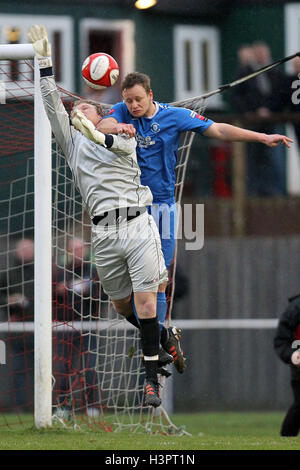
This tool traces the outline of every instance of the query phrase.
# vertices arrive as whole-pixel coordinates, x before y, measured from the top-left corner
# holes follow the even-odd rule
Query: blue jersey
[[[122,102],[115,105],[105,117],[113,117],[120,123],[132,124],[136,130],[138,162],[141,170],[141,183],[146,186],[149,186],[153,195],[153,202],[158,203],[162,202],[171,204],[174,202],[175,182],[175,170],[177,159],[177,155],[180,137],[180,133],[186,131],[191,130],[201,134],[214,122],[200,115],[193,111],[183,108],[179,108],[166,104],[155,102],[156,107],[156,111],[152,117],[146,117],[136,118],[131,115],[128,110],[126,104]]]

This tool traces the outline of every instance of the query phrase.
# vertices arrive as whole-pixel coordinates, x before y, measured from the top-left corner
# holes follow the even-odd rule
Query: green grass
[[[279,437],[279,430],[284,414],[279,412],[261,413],[251,413],[225,412],[223,413],[179,414],[172,416],[172,421],[179,426],[184,424],[186,429],[191,435],[177,436],[153,435],[125,432],[112,433],[100,430],[76,430],[60,428],[36,430],[29,421],[26,425],[0,426],[0,450],[167,450],[281,450],[300,450],[300,437],[290,438]]]

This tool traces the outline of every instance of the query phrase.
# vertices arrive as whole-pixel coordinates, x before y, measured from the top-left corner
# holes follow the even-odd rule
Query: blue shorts
[[[162,246],[162,250],[164,257],[167,270],[172,262],[174,256],[176,240],[177,224],[177,210],[176,203],[169,204],[167,203],[154,203],[153,205],[148,207],[148,211],[153,217],[158,227]]]

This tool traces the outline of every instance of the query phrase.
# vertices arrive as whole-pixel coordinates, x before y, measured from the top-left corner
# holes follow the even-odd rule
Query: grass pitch
[[[0,450],[7,450],[140,450],[162,450],[166,451],[195,450],[300,450],[300,437],[290,438],[284,438],[279,436],[280,427],[284,414],[279,412],[267,413],[247,413],[225,412],[221,413],[177,414],[172,416],[172,420],[177,426],[185,425],[185,428],[192,436],[181,436],[149,435],[137,433],[123,432],[116,433],[99,430],[75,430],[55,427],[51,429],[36,430],[30,422],[26,424],[10,426],[0,426]]]

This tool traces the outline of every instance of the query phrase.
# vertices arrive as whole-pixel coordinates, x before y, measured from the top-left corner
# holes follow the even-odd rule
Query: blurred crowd
[[[53,396],[53,403],[59,405],[65,404],[69,399],[71,390],[76,400],[76,388],[82,388],[78,380],[83,378],[78,376],[78,372],[84,370],[85,400],[89,403],[96,403],[97,388],[92,360],[96,355],[92,353],[96,346],[91,338],[72,326],[74,321],[97,319],[99,308],[99,301],[107,302],[107,298],[103,292],[99,294],[99,284],[96,269],[90,258],[89,245],[81,239],[75,237],[68,240],[64,259],[60,259],[52,267],[53,290],[52,299],[53,331],[53,375],[54,379]],[[17,240],[9,258],[7,267],[0,277],[0,307],[1,321],[12,323],[34,322],[34,241],[28,237]],[[10,378],[9,383],[13,392],[10,397],[13,402],[9,405],[19,411],[31,411],[33,406],[34,356],[34,338],[33,331],[20,328],[20,332],[10,328],[4,338],[7,345],[6,375]],[[83,399],[78,394],[78,400]]]

